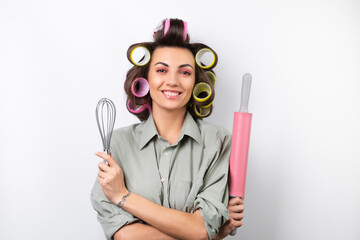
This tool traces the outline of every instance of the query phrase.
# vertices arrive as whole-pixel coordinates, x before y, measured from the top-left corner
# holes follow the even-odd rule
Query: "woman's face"
[[[188,101],[191,97],[195,81],[195,62],[193,54],[188,49],[175,47],[159,47],[153,52],[148,75],[148,79],[150,87],[150,94],[152,101],[153,108],[161,108],[170,111],[182,109],[186,109]]]

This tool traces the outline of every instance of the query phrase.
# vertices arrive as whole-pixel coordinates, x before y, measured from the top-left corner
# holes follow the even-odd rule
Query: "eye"
[[[181,74],[187,75],[191,75],[191,72],[184,70],[180,72],[182,73]]]
[[[155,71],[158,72],[165,73],[167,71],[164,69],[160,68]]]

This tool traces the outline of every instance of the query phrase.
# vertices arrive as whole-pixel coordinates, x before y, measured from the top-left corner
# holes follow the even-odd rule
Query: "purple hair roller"
[[[148,81],[144,78],[136,78],[133,82],[131,86],[131,90],[133,94],[137,97],[142,97],[146,96],[149,91],[149,85]]]

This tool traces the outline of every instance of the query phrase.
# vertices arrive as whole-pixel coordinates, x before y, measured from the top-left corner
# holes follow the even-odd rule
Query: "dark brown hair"
[[[212,82],[205,72],[209,71],[213,72],[212,68],[216,66],[217,60],[217,56],[216,52],[206,45],[201,43],[190,43],[190,38],[188,34],[186,35],[186,39],[184,39],[184,22],[179,19],[170,19],[170,28],[164,36],[165,20],[162,22],[162,26],[153,34],[154,42],[144,42],[131,45],[127,52],[127,57],[131,63],[131,52],[137,47],[141,46],[147,48],[151,55],[152,55],[155,49],[161,47],[178,47],[187,49],[191,51],[195,58],[196,54],[200,49],[207,48],[212,50],[215,55],[215,62],[213,66],[205,70],[200,67],[195,62],[195,85],[201,82],[207,83],[211,87],[212,93],[206,101],[202,102],[196,101],[192,95],[187,105],[187,110],[190,112],[194,119],[200,118],[195,112],[195,108],[200,109],[200,110],[206,108],[210,113],[203,117],[207,117],[211,114],[213,106],[212,103],[214,99],[215,95],[214,87]],[[145,66],[140,66],[134,65],[127,73],[126,79],[124,84],[124,88],[127,95],[127,103],[129,103],[130,108],[136,108],[145,104],[149,104],[152,105],[152,100],[149,93],[143,97],[137,97],[132,93],[131,88],[133,81],[137,78],[147,78],[150,64],[148,62]],[[140,121],[146,121],[150,113],[147,109],[139,113],[132,113],[138,117]]]

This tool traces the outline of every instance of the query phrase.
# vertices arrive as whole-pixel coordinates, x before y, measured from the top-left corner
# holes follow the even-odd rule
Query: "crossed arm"
[[[114,240],[125,239],[145,239],[160,239],[209,239],[206,229],[205,223],[200,213],[199,209],[192,213],[188,213],[164,207],[156,204],[132,192],[122,207],[126,211],[148,223],[150,226],[139,223],[134,223],[123,227],[115,233]],[[117,204],[128,191],[125,186],[123,172],[114,159],[104,153],[95,154],[107,161],[108,165],[102,162],[98,164],[99,169],[97,181],[100,183],[102,189],[106,196],[112,203]],[[241,199],[237,198],[230,201],[228,205],[230,220],[221,227],[220,232],[214,239],[220,239],[228,235],[233,228],[241,225],[243,207]],[[233,206],[229,205],[232,201]]]
[[[116,233],[114,237],[115,240],[132,239],[162,239],[166,240],[181,239],[208,239],[206,229],[202,219],[198,211],[193,214],[186,214],[189,216],[181,216],[176,214],[181,211],[174,210],[172,211],[167,211],[163,212],[165,216],[168,214],[175,214],[170,221],[164,219],[157,214],[148,219],[153,222],[156,222],[156,226],[153,225],[149,226],[144,224],[138,223],[130,224],[123,227],[118,231]],[[188,223],[180,225],[176,228],[176,224],[183,220],[184,223],[189,219]],[[148,209],[152,209],[151,205],[150,205]],[[169,210],[168,207],[164,209]],[[190,226],[192,222],[194,225]]]
[[[117,231],[114,236],[114,240],[142,239],[155,240],[176,240],[177,238],[172,237],[158,230],[152,226],[147,225],[139,223],[134,223],[124,226]],[[244,208],[242,200],[238,198],[234,198],[229,201],[228,209],[230,217],[229,221],[224,224],[220,229],[219,232],[213,239],[214,240],[222,239],[229,235],[232,230],[236,227],[240,227],[242,224],[243,212]],[[198,214],[198,211],[195,211],[194,214]]]

